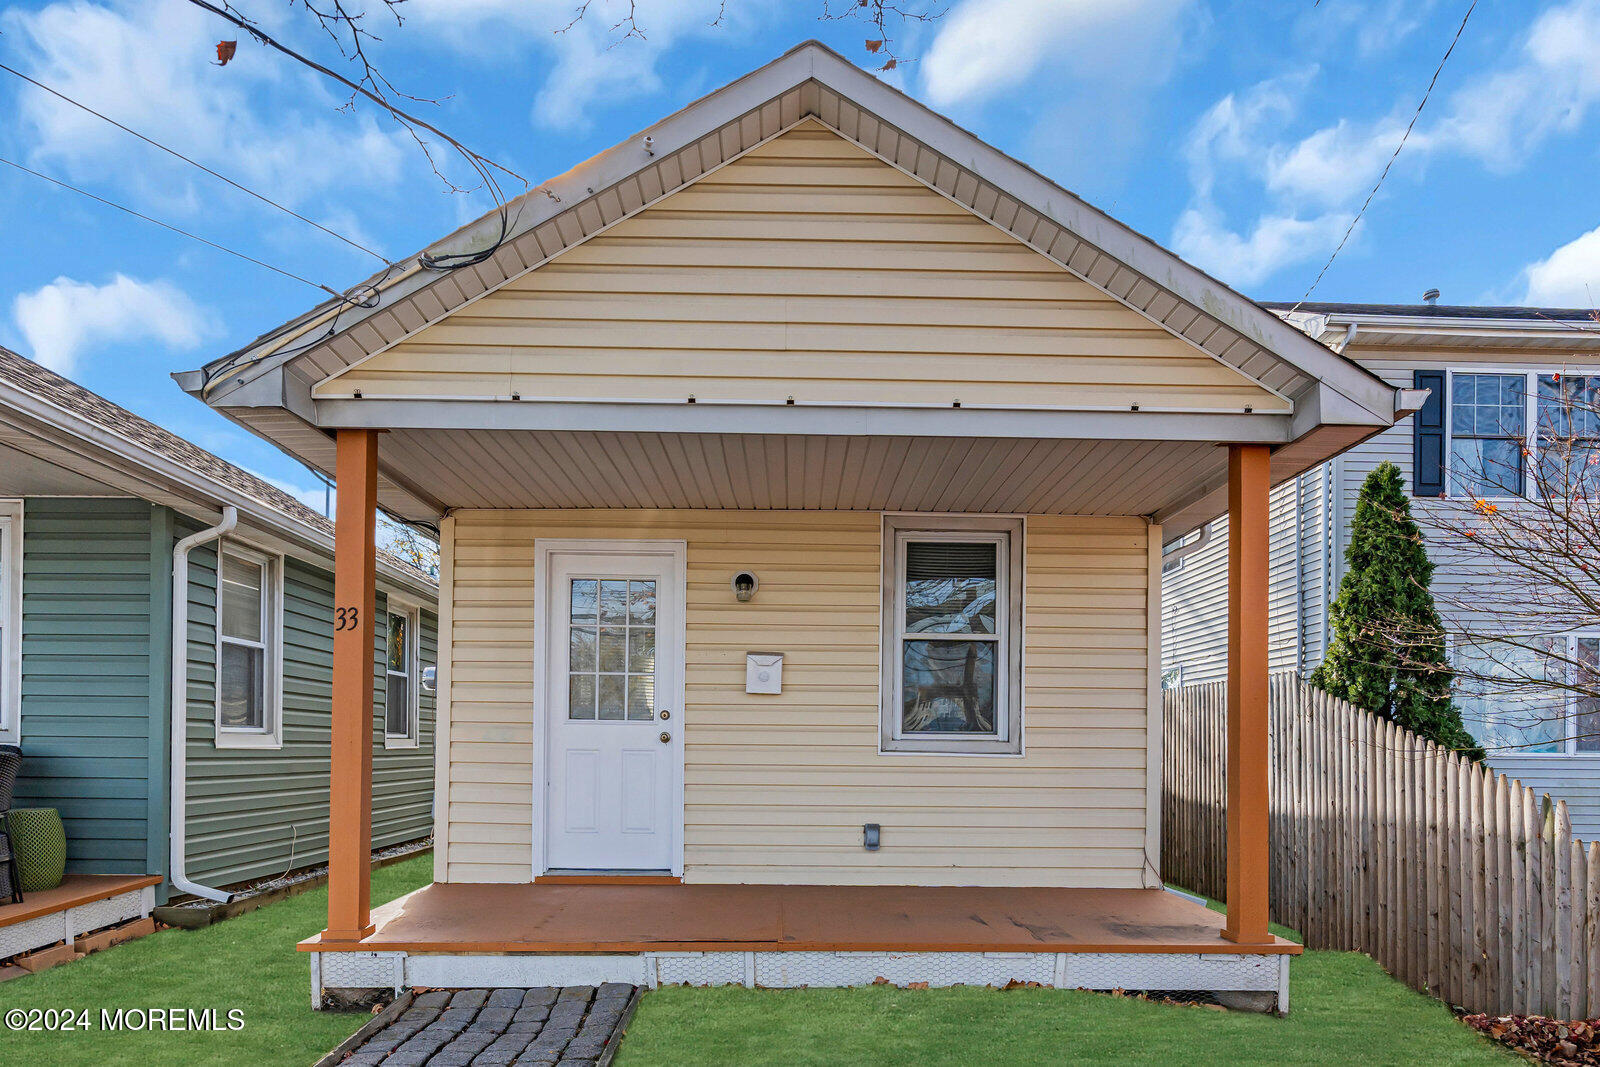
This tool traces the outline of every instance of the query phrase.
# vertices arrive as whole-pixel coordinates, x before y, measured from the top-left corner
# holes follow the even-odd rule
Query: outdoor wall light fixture
[[[731,586],[738,602],[747,602],[751,600],[759,587],[759,578],[749,571],[737,573],[731,580]]]
[[[880,846],[880,824],[872,823],[863,824],[863,844],[866,851],[877,851]]]

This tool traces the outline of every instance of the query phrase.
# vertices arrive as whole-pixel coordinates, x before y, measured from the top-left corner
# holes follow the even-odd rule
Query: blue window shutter
[[[1420,497],[1439,497],[1444,495],[1445,375],[1443,371],[1431,370],[1416,370],[1414,374],[1414,388],[1430,390],[1430,395],[1420,410],[1412,416],[1414,441],[1413,460],[1413,494]]]

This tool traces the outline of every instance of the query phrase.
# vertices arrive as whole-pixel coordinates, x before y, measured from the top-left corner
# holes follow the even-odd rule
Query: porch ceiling
[[[397,429],[381,436],[381,464],[448,508],[672,508],[874,510],[1109,515],[1150,515],[1193,493],[1196,487],[1226,480],[1226,450],[1208,442],[951,438],[558,431]]]

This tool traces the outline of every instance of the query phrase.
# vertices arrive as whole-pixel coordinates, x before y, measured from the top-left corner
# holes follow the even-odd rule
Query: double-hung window
[[[1600,703],[1583,692],[1593,692],[1600,677],[1600,635],[1582,634],[1544,636],[1511,642],[1454,642],[1451,661],[1458,672],[1455,697],[1465,726],[1492,755],[1600,755]]]
[[[20,500],[0,501],[0,740],[15,741],[19,731],[20,709],[21,608],[22,504]]]
[[[418,653],[419,615],[416,609],[392,603],[387,615],[385,679],[385,745],[389,748],[413,747],[417,744],[419,719]]]
[[[1526,421],[1528,401],[1527,375],[1520,373],[1453,373],[1450,380],[1450,451],[1448,492],[1452,495],[1479,497],[1522,496],[1524,484],[1523,458],[1526,447]]]
[[[218,585],[216,744],[220,747],[276,747],[282,742],[279,698],[279,561],[273,557],[232,545],[224,545],[219,554]]]
[[[884,623],[881,742],[883,751],[1012,754],[1022,752],[1021,658],[1023,525],[1021,520],[971,517],[886,516],[884,532]]]
[[[1600,375],[1538,374],[1536,412],[1537,485],[1542,494],[1553,497],[1590,496],[1600,489]]]

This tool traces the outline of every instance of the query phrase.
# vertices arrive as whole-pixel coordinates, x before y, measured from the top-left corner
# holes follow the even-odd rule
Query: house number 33
[[[359,609],[355,607],[336,607],[336,631],[354,630],[359,626]]]

